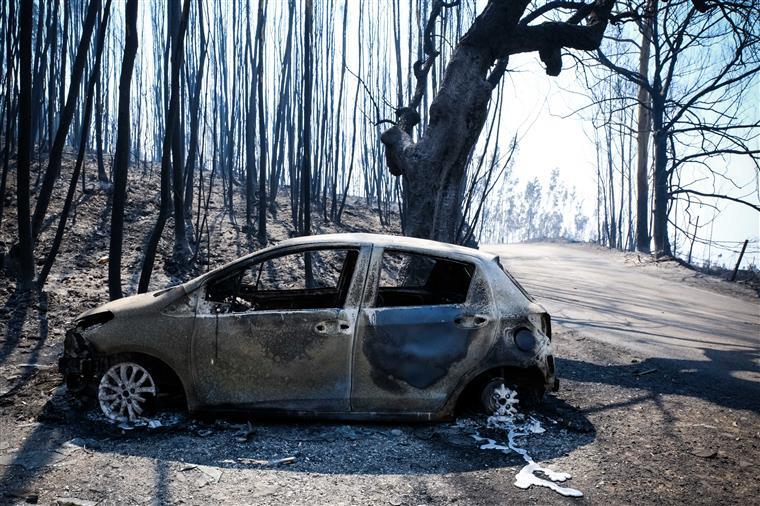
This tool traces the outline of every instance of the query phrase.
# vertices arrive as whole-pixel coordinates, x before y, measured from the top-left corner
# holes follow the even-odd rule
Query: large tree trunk
[[[650,239],[648,231],[648,221],[649,211],[648,207],[649,189],[648,169],[649,165],[648,150],[651,122],[650,114],[651,100],[648,90],[644,86],[638,85],[638,116],[637,139],[637,178],[636,250],[648,253],[650,249]],[[643,80],[648,79],[652,31],[656,19],[657,5],[657,0],[648,0],[644,19],[642,23],[642,37],[639,66],[639,73]]]
[[[114,183],[109,257],[109,269],[108,282],[110,300],[122,298],[121,279],[121,267],[123,228],[123,216],[126,198],[126,188],[130,149],[130,100],[131,84],[135,57],[137,52],[138,40],[136,23],[138,0],[127,0],[125,11],[125,22],[126,30],[124,52],[120,77],[116,148],[112,165],[113,183]]]
[[[461,222],[460,186],[464,177],[467,159],[480,134],[486,119],[492,87],[486,80],[486,72],[492,62],[486,49],[466,45],[458,47],[449,64],[438,94],[430,106],[430,119],[426,130],[419,142],[406,150],[407,168],[404,172],[404,198],[407,203],[405,230],[407,235],[449,242],[455,242],[457,225]],[[383,142],[388,146],[388,130],[383,135]]]
[[[259,151],[260,155],[258,162],[259,173],[258,180],[258,221],[257,236],[259,244],[263,246],[267,244],[267,229],[266,225],[267,199],[266,183],[267,171],[267,143],[264,104],[265,98],[263,86],[264,72],[265,38],[266,9],[263,4],[259,3],[257,18],[257,46],[258,50],[256,74],[258,117]],[[307,0],[307,9],[310,0]],[[276,194],[272,198],[276,198]]]
[[[410,134],[420,117],[416,110],[420,103],[426,86],[425,78],[438,53],[434,48],[432,33],[435,25],[435,17],[447,4],[439,0],[434,0],[431,17],[426,25],[424,50],[427,57],[415,64],[416,89],[410,106],[399,108],[397,124],[382,133],[381,140],[386,148],[386,161],[392,174],[403,177],[406,208],[405,234],[453,243],[462,217],[461,205],[463,184],[468,159],[486,120],[491,93],[504,71],[509,54],[538,51],[549,75],[557,75],[562,70],[561,51],[563,47],[589,50],[599,48],[614,0],[597,0],[590,8],[578,12],[566,22],[549,22],[529,26],[530,15],[520,22],[529,1],[490,0],[453,52],[437,94],[430,106],[427,127],[415,144]],[[498,59],[499,63],[489,75],[489,71]],[[586,25],[577,24],[585,17]]]
[[[303,129],[303,159],[301,181],[302,185],[303,227],[300,235],[311,235],[311,229],[311,128],[313,89],[313,50],[312,46],[313,26],[313,0],[305,0],[305,11],[303,49],[304,53],[303,61],[304,65],[303,72],[303,111],[304,116]],[[312,263],[308,252],[304,254],[305,282],[307,287],[311,287],[313,282]]]

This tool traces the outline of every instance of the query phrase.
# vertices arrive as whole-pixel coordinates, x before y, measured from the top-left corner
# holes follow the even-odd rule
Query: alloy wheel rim
[[[102,412],[110,420],[118,422],[133,422],[140,419],[150,398],[156,395],[155,383],[147,370],[140,365],[132,362],[122,362],[111,367],[101,378],[98,391],[98,398]]]

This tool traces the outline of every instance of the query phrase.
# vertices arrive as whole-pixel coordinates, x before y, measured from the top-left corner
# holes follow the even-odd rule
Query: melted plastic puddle
[[[493,450],[498,450],[504,453],[515,452],[522,456],[526,464],[515,477],[514,486],[525,490],[534,485],[548,488],[564,496],[573,497],[580,497],[584,494],[579,490],[559,485],[571,478],[571,474],[558,472],[542,467],[531,458],[526,449],[518,447],[515,442],[515,438],[532,434],[540,434],[545,432],[538,420],[518,412],[516,408],[518,401],[516,392],[502,385],[495,393],[499,400],[498,407],[494,414],[487,419],[487,427],[501,429],[507,432],[508,440],[506,444],[498,442],[492,439],[483,437],[477,432],[471,436],[477,441],[486,443],[480,445],[480,449]],[[536,475],[537,471],[544,474],[546,479]]]

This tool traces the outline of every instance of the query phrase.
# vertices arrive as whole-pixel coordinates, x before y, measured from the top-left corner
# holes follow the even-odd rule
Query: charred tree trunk
[[[32,220],[32,229],[34,239],[38,236],[49,205],[54,184],[59,174],[64,146],[75,111],[81,82],[91,38],[97,15],[101,7],[101,0],[90,0],[71,74],[71,82],[65,106],[61,115],[60,121],[52,147],[48,164],[38,196],[36,205]]]
[[[125,23],[126,29],[124,51],[120,79],[118,113],[118,127],[115,153],[112,165],[113,183],[114,183],[109,254],[109,271],[108,282],[110,300],[122,298],[121,279],[121,267],[123,228],[123,217],[126,198],[126,188],[130,151],[130,100],[132,76],[138,43],[137,26],[136,28],[138,0],[127,0],[125,11]]]
[[[95,121],[96,150],[97,166],[98,180],[102,182],[108,182],[108,177],[105,170],[103,155],[103,87],[100,79],[98,79],[96,87]]]
[[[40,138],[39,127],[42,117],[42,95],[45,77],[44,73],[47,68],[47,52],[50,41],[50,34],[46,37],[43,36],[46,2],[38,3],[36,39],[34,54],[33,79],[32,104],[32,123],[31,128],[33,145]],[[42,45],[44,40],[46,40],[44,49]]]
[[[170,4],[172,43],[173,56],[172,61],[172,77],[174,77],[176,65],[177,82],[172,81],[172,95],[177,94],[177,110],[175,120],[173,124],[172,143],[172,181],[174,212],[174,244],[173,255],[175,262],[180,263],[190,258],[192,254],[187,237],[184,200],[184,144],[183,140],[184,132],[182,118],[180,113],[183,94],[180,87],[181,71],[184,51],[177,51],[177,47],[181,49],[185,46],[180,38],[185,36],[179,32],[181,12],[179,0],[172,0]]]
[[[668,206],[670,197],[669,192],[667,172],[667,132],[663,130],[664,120],[664,101],[657,91],[659,87],[656,80],[655,85],[655,94],[652,98],[652,117],[654,160],[654,198],[653,221],[653,231],[655,252],[656,256],[671,256],[671,250],[668,235]]]
[[[312,53],[313,7],[313,0],[305,0],[305,13],[303,47],[304,54],[303,59],[303,156],[301,170],[301,192],[302,222],[301,235],[311,235],[311,137],[313,82]]]
[[[5,195],[11,152],[11,147],[15,144],[14,136],[15,108],[13,97],[15,96],[14,73],[14,65],[13,36],[16,32],[15,2],[7,2],[8,10],[6,20],[6,33],[4,34],[5,44],[6,68],[5,82],[6,84],[4,100],[5,111],[5,124],[3,154],[3,163],[2,174],[0,177],[0,226],[2,224],[5,206]]]
[[[247,93],[245,129],[246,147],[245,155],[246,159],[245,174],[245,201],[246,233],[251,236],[254,228],[253,219],[255,212],[255,199],[257,180],[255,151],[256,123],[256,105],[255,94],[257,89],[256,84],[256,62],[259,40],[257,36],[252,47],[250,39],[250,30],[247,30],[246,41],[246,46],[248,53],[247,63],[252,73],[252,78]],[[250,27],[250,14],[248,5],[246,12],[247,23]]]
[[[193,195],[193,184],[196,160],[197,158],[199,137],[198,133],[200,116],[201,93],[203,85],[206,58],[208,48],[205,33],[205,28],[203,20],[203,7],[202,0],[198,0],[198,19],[201,53],[195,78],[193,94],[190,106],[190,137],[189,148],[185,171],[185,177],[186,181],[184,202],[186,215],[190,216],[192,211]]]
[[[266,245],[267,241],[266,213],[267,209],[267,189],[266,185],[267,173],[267,143],[264,104],[265,98],[263,88],[264,71],[263,71],[265,50],[264,45],[264,39],[266,16],[266,11],[263,5],[259,3],[257,19],[257,45],[258,49],[256,75],[258,113],[259,155],[258,166],[259,170],[258,183],[258,218],[257,237],[260,245]],[[276,198],[276,195],[271,197]]]
[[[70,30],[71,18],[71,2],[63,1],[63,26],[61,44],[61,58],[59,70],[60,81],[60,85],[58,89],[58,103],[62,108],[65,103],[66,91],[67,63],[68,47],[68,42]],[[60,125],[60,112],[57,117],[58,125]]]
[[[56,64],[58,41],[58,25],[60,2],[55,0],[53,9],[52,18],[50,25],[50,56],[48,60],[49,67],[48,76],[47,130],[44,146],[49,148],[51,143],[54,129],[54,113],[56,105],[55,99],[57,78],[56,73]]]
[[[97,52],[91,75],[87,87],[86,99],[79,148],[74,170],[71,177],[55,236],[37,280],[37,287],[41,290],[52,267],[59,249],[74,196],[76,185],[84,160],[91,117],[96,83],[100,77],[100,68],[105,35],[110,11],[111,0],[106,0],[105,9],[99,28],[97,42]]]
[[[19,243],[14,256],[14,262],[16,266],[18,286],[20,290],[27,290],[34,287],[34,258],[32,232],[30,221],[30,166],[33,142],[31,129],[32,117],[32,34],[33,0],[21,0],[19,12],[19,85],[20,89],[19,100],[17,173],[17,206]]]
[[[617,240],[616,207],[615,201],[614,182],[613,145],[613,124],[614,116],[613,105],[610,101],[608,113],[605,123],[605,141],[607,157],[607,165],[608,173],[607,177],[609,208],[608,217],[609,221],[608,234],[609,241],[608,246],[611,250],[618,247]]]
[[[303,224],[301,235],[311,235],[311,131],[313,76],[312,43],[313,25],[313,0],[305,0],[304,38],[303,43],[304,58],[303,79],[303,107],[304,111],[303,134],[303,159],[301,179],[303,215]],[[306,287],[311,285],[313,277],[311,259],[308,253],[304,257]]]
[[[651,119],[650,114],[651,101],[649,92],[641,83],[638,87],[638,115],[637,138],[637,173],[636,180],[637,184],[636,241],[636,250],[648,253],[650,249],[650,241],[648,225],[649,211],[648,207],[649,191],[649,180],[648,176],[649,160],[648,146],[650,138]],[[639,73],[643,80],[647,80],[649,69],[649,62],[651,46],[652,30],[653,26],[656,21],[657,0],[648,0],[644,18],[642,22],[642,38],[639,65]]]

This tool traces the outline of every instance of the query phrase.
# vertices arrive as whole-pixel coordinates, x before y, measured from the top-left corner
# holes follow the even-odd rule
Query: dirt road
[[[734,294],[726,294],[733,288],[728,284],[696,277],[694,273],[671,264],[641,263],[639,255],[614,253],[592,247],[563,244],[517,244],[484,248],[500,255],[504,264],[529,291],[541,300],[552,316],[553,321],[564,329],[579,332],[590,339],[622,348],[646,360],[652,368],[678,369],[706,388],[717,387],[719,395],[733,398],[746,407],[760,408],[760,304],[757,297],[743,295],[737,288]]]
[[[561,388],[536,415],[547,432],[518,439],[540,465],[573,475],[566,484],[585,493],[583,499],[564,498],[545,488],[518,489],[512,484],[524,461],[516,454],[480,449],[472,433],[504,442],[505,433],[486,428],[482,417],[471,416],[455,424],[350,424],[251,420],[250,431],[245,419],[193,420],[180,413],[163,418],[163,428],[123,430],[102,421],[96,411],[84,411],[69,402],[51,362],[61,345],[60,322],[71,317],[63,308],[71,302],[57,297],[12,303],[8,287],[1,287],[5,305],[4,324],[28,322],[12,339],[4,329],[0,370],[0,503],[20,502],[97,504],[517,504],[580,503],[601,504],[756,503],[760,445],[760,403],[758,393],[758,300],[725,284],[698,278],[678,268],[639,262],[636,256],[615,254],[584,246],[528,244],[498,248],[507,266],[554,313],[554,337]]]

